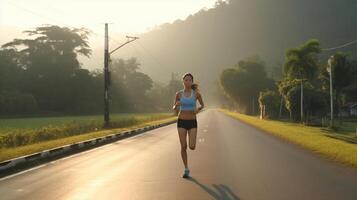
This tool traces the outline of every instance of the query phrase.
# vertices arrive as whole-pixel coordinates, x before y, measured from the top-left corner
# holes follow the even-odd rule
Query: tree
[[[260,93],[259,98],[259,102],[260,108],[264,110],[263,118],[269,118],[273,119],[278,117],[279,113],[280,101],[280,96],[274,91],[269,90],[261,92]]]
[[[151,78],[147,75],[139,71],[138,72],[140,64],[136,58],[131,58],[127,60],[119,59],[113,59],[110,65],[112,81],[112,86],[111,91],[114,110],[120,112],[132,110],[138,111],[138,110],[142,111],[147,110],[150,106],[148,99],[147,92],[153,87],[153,82]]]
[[[318,74],[318,65],[319,67],[318,58],[318,54],[321,50],[319,44],[317,40],[312,39],[307,42],[299,47],[290,49],[286,53],[284,68],[284,72],[285,76],[289,79],[306,79],[309,81],[314,81]]]
[[[83,98],[76,94],[83,94],[83,87],[88,86],[87,80],[90,78],[89,71],[82,69],[76,55],[83,55],[89,57],[91,53],[88,42],[88,37],[89,31],[83,28],[80,29],[76,28],[61,27],[52,25],[46,25],[31,30],[23,31],[32,39],[16,39],[2,46],[2,52],[12,52],[12,58],[22,70],[12,77],[22,75],[21,86],[17,88],[23,92],[32,94],[35,98],[39,107],[43,110],[62,112],[65,111],[71,112],[73,110],[77,109],[81,102],[80,99],[75,99],[75,97]]]
[[[258,109],[258,98],[259,92],[265,89],[273,89],[274,85],[273,80],[269,79],[265,71],[265,65],[263,61],[258,57],[250,57],[240,61],[232,68],[225,69],[222,73],[220,77],[220,83],[225,91],[225,93],[237,102],[239,106],[241,111],[251,114],[255,114]]]
[[[338,106],[335,106],[338,115],[339,110],[339,106],[340,108],[345,102],[345,94],[343,93],[343,89],[348,86],[352,84],[355,79],[356,81],[357,71],[357,65],[354,65],[353,61],[351,59],[348,54],[340,52],[337,53],[333,55],[332,70],[333,87],[334,93],[334,97]],[[326,67],[322,68],[321,67],[320,79],[322,80],[323,84],[323,90],[328,91],[329,91],[330,83],[330,78],[329,74],[326,69]]]
[[[303,112],[309,116],[315,115],[316,116],[322,116],[326,114],[328,106],[328,97],[326,92],[322,92],[319,88],[314,87],[311,83],[307,81],[303,83],[304,93],[304,103]],[[301,88],[300,86],[301,82],[297,79],[284,79],[283,81],[279,82],[278,86],[279,90],[279,93],[283,96],[286,108],[289,112],[291,120],[296,121],[300,118],[300,100]],[[307,117],[304,121],[308,121]]]
[[[19,92],[23,86],[24,70],[18,62],[19,56],[18,52],[16,50],[12,49],[0,49],[0,93],[3,91],[18,90]]]
[[[304,95],[303,96],[304,83],[302,82],[306,81],[308,85],[316,82],[316,78],[318,74],[319,65],[318,60],[318,54],[321,50],[318,41],[314,39],[308,41],[304,44],[298,47],[290,49],[286,53],[286,58],[284,66],[284,73],[286,81],[281,82],[286,86],[282,86],[283,88],[287,88],[286,85],[288,83],[292,83],[295,81],[288,81],[291,80],[296,80],[300,81],[300,97],[301,121],[303,121],[304,111],[303,105],[304,105],[303,101]],[[295,105],[298,103],[298,99],[294,98],[286,98],[291,96],[292,91],[286,90],[280,90],[286,92],[280,95],[285,96],[285,100],[288,100],[287,105]],[[290,112],[290,117],[292,117],[292,107],[287,108]],[[292,90],[297,91],[296,87],[290,87]],[[288,102],[292,100],[297,102]]]

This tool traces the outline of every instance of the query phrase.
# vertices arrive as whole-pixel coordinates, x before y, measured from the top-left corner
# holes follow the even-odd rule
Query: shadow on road
[[[199,186],[213,197],[214,199],[219,200],[240,200],[240,198],[232,192],[230,188],[227,186],[223,184],[218,184],[220,185],[214,184],[212,184],[212,185],[214,189],[212,189],[204,185],[194,178],[192,177],[191,177],[187,179],[193,182]]]

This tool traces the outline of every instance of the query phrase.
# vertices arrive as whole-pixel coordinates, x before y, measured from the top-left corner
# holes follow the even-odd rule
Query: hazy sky
[[[213,7],[216,0],[63,0],[59,1],[41,0],[0,0],[0,46],[16,38],[22,38],[29,37],[21,32],[25,30],[30,30],[43,24],[55,24],[63,26],[82,27],[86,27],[95,32],[91,35],[89,40],[93,53],[91,58],[80,57],[80,61],[84,63],[85,68],[93,69],[103,65],[103,52],[104,22],[110,23],[109,30],[111,46],[117,46],[125,40],[124,34],[137,35],[134,33],[144,32],[158,25],[168,22],[170,23],[178,19],[184,19],[188,16],[197,12],[203,8],[209,8]],[[138,56],[134,50],[131,56]],[[129,44],[129,50],[134,49]],[[117,55],[122,56],[118,52]]]
[[[143,32],[147,29],[166,22],[172,22],[177,19],[183,19],[205,7],[209,8],[213,6],[216,0],[63,0],[59,1],[41,0],[0,0],[0,26],[15,26],[21,28],[30,28],[43,24],[56,24],[74,26],[84,26],[94,30],[102,30],[105,22],[114,23],[110,25],[112,31],[128,33],[135,32]]]

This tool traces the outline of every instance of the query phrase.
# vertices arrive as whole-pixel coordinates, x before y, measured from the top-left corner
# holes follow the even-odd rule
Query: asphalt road
[[[290,200],[296,199],[301,200],[311,199],[338,200],[357,200],[357,170],[346,167],[265,133],[227,116],[215,110],[210,109],[198,115],[198,130],[196,151],[188,150],[189,163],[192,179],[182,179],[183,165],[180,155],[180,148],[178,135],[175,124],[154,130],[88,151],[48,163],[22,173],[0,179],[0,200],[17,199],[111,199],[127,200],[136,199],[171,200],[178,199],[191,200],[207,199]]]

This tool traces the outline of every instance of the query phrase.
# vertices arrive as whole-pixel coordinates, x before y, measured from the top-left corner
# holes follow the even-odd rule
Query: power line
[[[334,47],[322,49],[322,51],[329,51],[338,49],[346,47],[351,45],[355,43],[357,43],[357,40],[355,40],[350,42],[349,42],[345,44]]]
[[[38,13],[33,11],[29,9],[18,5],[13,3],[13,2],[8,1],[4,1],[4,2],[9,4],[10,5],[14,7],[25,11],[31,14],[44,19],[54,22],[64,25],[68,26],[68,25],[61,22],[57,20],[49,18],[49,17],[39,14]]]
[[[137,55],[141,55],[143,58],[143,55],[136,47],[135,43],[133,43],[128,46],[130,46],[132,50],[134,50]]]
[[[135,50],[136,53],[140,56],[142,57],[140,58],[145,58],[146,55],[146,57],[150,55],[146,52],[142,50],[139,50],[136,45],[135,43],[132,45],[131,45]],[[155,65],[162,66],[156,59],[151,58],[150,60],[152,61],[149,61]]]
[[[151,56],[154,61],[160,66],[164,66],[154,55],[141,44],[141,42],[137,41],[139,42],[137,42],[142,49],[146,52],[147,52],[148,55]]]
[[[20,9],[29,13],[37,17],[44,19],[49,22],[54,22],[55,24],[59,24],[67,27],[74,28],[74,27],[68,24],[62,22],[53,18],[51,18],[47,16],[45,16],[34,11],[14,3],[6,0],[3,2],[5,2],[14,7],[18,9]],[[105,36],[104,34],[98,33],[94,31],[89,29],[92,34],[97,37],[104,38]],[[110,40],[117,45],[120,45],[121,43],[117,41],[110,37],[109,38]],[[60,10],[56,8],[56,10],[60,12],[65,13],[65,12]],[[84,25],[83,27],[85,27]]]

